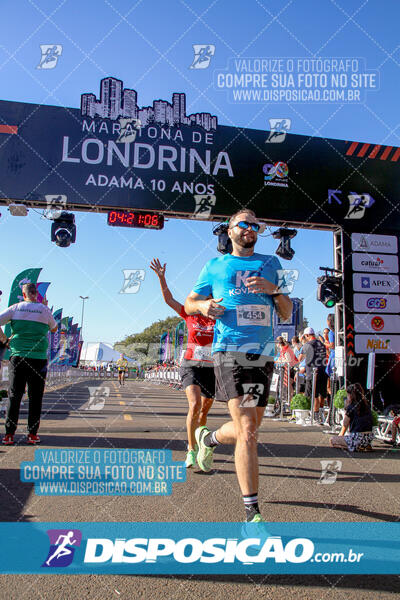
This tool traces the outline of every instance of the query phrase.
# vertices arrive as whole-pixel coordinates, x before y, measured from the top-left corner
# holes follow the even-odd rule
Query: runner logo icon
[[[56,67],[58,60],[62,53],[63,45],[55,44],[40,44],[41,53],[41,57],[39,65],[37,65],[36,69],[52,69]]]
[[[331,484],[335,483],[339,471],[341,471],[342,465],[342,461],[338,460],[321,460],[321,475],[318,484]]]
[[[51,567],[55,568],[66,567],[72,563],[74,556],[75,548],[80,546],[82,538],[82,534],[80,530],[70,529],[53,529],[47,531],[50,543],[49,551],[46,559],[42,566],[43,567]]]
[[[240,407],[253,407],[257,406],[260,399],[264,391],[264,385],[260,383],[253,384],[245,383],[243,385],[243,395],[242,399],[240,403]]]
[[[362,194],[357,194],[352,192],[348,195],[349,203],[349,208],[347,213],[345,216],[346,219],[360,219],[364,216],[366,209],[371,207],[375,201],[370,194],[366,193]]]
[[[215,53],[215,45],[209,44],[193,44],[194,56],[192,64],[190,66],[191,69],[203,69],[207,68],[210,64],[211,59]]]
[[[212,194],[206,195],[195,195],[194,198],[196,203],[196,207],[194,213],[194,218],[206,218],[210,217],[212,209],[216,203],[216,196]]]
[[[124,280],[123,285],[119,293],[136,293],[139,291],[141,284],[145,277],[145,271],[142,269],[123,269]]]
[[[277,285],[278,291],[284,294],[288,294],[292,293],[295,283],[298,279],[300,273],[296,270],[279,269],[277,272],[278,281]]]
[[[280,119],[274,118],[269,119],[270,132],[266,143],[280,143],[284,141],[287,133],[290,129],[291,123],[291,119],[287,118]]]

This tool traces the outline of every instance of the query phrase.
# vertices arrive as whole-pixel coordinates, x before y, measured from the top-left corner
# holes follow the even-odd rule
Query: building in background
[[[273,323],[274,333],[274,339],[281,336],[290,341],[294,335],[298,335],[299,331],[303,330],[303,300],[299,298],[291,298],[293,305],[292,317],[286,321],[282,321],[279,317],[276,311],[274,311]]]

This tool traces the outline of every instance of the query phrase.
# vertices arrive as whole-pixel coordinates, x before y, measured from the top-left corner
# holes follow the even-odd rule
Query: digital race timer
[[[164,216],[158,213],[141,211],[127,211],[113,210],[109,212],[107,221],[108,225],[115,226],[130,227],[135,228],[162,229],[164,226]]]

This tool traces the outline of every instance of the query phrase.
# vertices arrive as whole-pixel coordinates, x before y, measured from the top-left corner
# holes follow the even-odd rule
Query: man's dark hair
[[[330,330],[334,331],[335,321],[335,317],[334,313],[329,313],[327,317],[328,327],[329,325]]]
[[[26,295],[31,294],[37,294],[37,289],[36,284],[32,283],[25,283],[27,284],[23,284],[22,289],[23,293],[24,291]]]

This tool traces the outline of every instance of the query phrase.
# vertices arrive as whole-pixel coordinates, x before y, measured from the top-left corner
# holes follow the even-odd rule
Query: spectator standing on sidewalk
[[[10,321],[12,334],[9,340],[11,354],[9,362],[9,405],[6,418],[6,434],[1,442],[6,445],[14,445],[14,434],[17,428],[21,400],[27,385],[29,401],[28,424],[28,434],[27,443],[32,444],[41,443],[37,432],[39,428],[43,396],[47,371],[48,331],[57,332],[57,324],[49,308],[44,304],[37,301],[37,292],[36,285],[32,283],[23,284],[22,291],[24,300],[7,308],[0,315],[0,341],[4,342],[6,337],[1,327]]]
[[[306,371],[306,383],[305,394],[307,398],[312,399],[313,368],[317,368],[316,377],[314,406],[310,409],[314,411],[314,421],[323,424],[323,408],[327,393],[327,381],[328,377],[325,371],[327,361],[326,358],[326,350],[321,341],[316,339],[314,328],[308,327],[303,331],[307,342],[303,345],[299,359],[300,363],[305,359]]]

